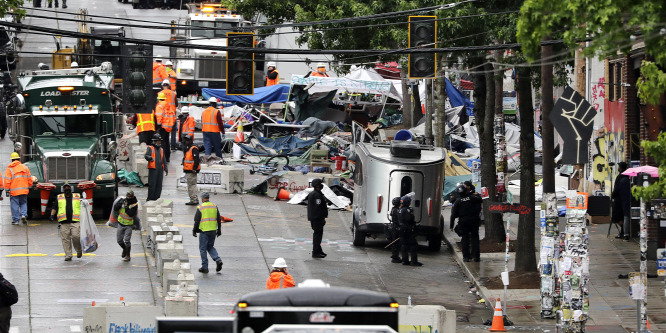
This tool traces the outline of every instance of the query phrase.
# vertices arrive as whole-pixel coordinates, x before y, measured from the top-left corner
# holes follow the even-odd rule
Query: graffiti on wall
[[[603,111],[604,102],[606,98],[605,85],[605,79],[606,78],[602,77],[598,79],[598,83],[592,86],[591,103],[595,110],[599,111]]]
[[[617,162],[625,161],[626,141],[626,133],[624,123],[624,100],[620,100],[611,102],[606,99],[604,102],[604,126],[597,131],[593,137],[593,177],[595,186],[595,190],[601,190],[610,196],[612,189],[612,183],[617,175]]]

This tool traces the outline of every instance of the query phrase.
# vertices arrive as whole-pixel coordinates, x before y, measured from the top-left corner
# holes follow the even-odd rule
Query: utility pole
[[[409,93],[409,80],[406,73],[406,68],[401,68],[400,77],[401,75],[401,84],[403,100],[402,102],[403,118],[403,123],[407,128],[411,128],[413,123],[412,124],[413,110],[411,101],[411,97]]]
[[[425,134],[426,144],[433,144],[433,133],[432,129],[433,111],[433,78],[425,78],[426,85],[425,90],[426,88],[425,117]]]

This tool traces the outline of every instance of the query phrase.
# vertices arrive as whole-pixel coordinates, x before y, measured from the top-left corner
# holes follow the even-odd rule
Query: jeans
[[[12,218],[13,223],[19,223],[21,216],[27,216],[27,194],[25,195],[21,195],[11,196],[10,199],[11,206]]]
[[[117,242],[118,244],[131,245],[132,227],[131,225],[124,225],[119,223],[118,225],[117,232]]]
[[[208,259],[207,257],[209,253],[214,262],[221,260],[214,246],[216,235],[216,231],[207,231],[199,233],[199,246],[200,254],[202,261],[202,268],[207,269],[208,267]]]
[[[210,156],[213,150],[218,157],[222,158],[221,143],[221,136],[219,132],[203,132],[204,145],[205,149],[205,154]]]

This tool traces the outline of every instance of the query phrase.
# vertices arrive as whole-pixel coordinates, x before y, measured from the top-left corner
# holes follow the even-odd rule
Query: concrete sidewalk
[[[587,322],[588,328],[606,332],[630,332],[636,330],[636,301],[629,297],[628,279],[618,279],[618,275],[639,271],[639,246],[637,238],[627,242],[614,239],[615,229],[611,232],[611,236],[607,239],[608,224],[590,224],[589,229],[590,284],[590,299],[589,318]],[[489,278],[499,276],[504,269],[505,253],[481,253],[481,262],[464,262],[459,246],[460,237],[448,228],[450,208],[443,210],[445,218],[445,240],[452,245],[454,256],[465,274],[474,282],[480,294],[486,301],[489,307],[493,307],[497,298],[504,298],[504,290],[488,290],[483,285]],[[509,289],[507,296],[507,316],[517,326],[532,326],[543,331],[555,329],[555,319],[540,319],[540,289]],[[651,332],[666,332],[666,297],[664,297],[664,278],[649,278],[648,283],[648,315]],[[511,215],[511,240],[515,239],[518,226],[518,215]],[[535,250],[538,256],[540,237],[540,229],[537,211]],[[648,260],[648,274],[656,274],[656,262]],[[515,257],[515,252],[510,253],[509,270],[513,270]],[[564,229],[565,220],[560,218],[560,232]],[[484,228],[480,227],[480,239],[484,237]]]

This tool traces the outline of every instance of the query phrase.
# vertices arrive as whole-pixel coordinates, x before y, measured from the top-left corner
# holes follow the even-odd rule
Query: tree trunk
[[[555,188],[554,141],[554,129],[551,121],[549,117],[554,105],[553,94],[553,64],[547,64],[551,61],[552,49],[552,45],[546,45],[541,47],[541,57],[542,61],[541,72],[541,88],[542,102],[541,106],[542,144],[543,162],[542,166],[543,182],[543,193],[555,193]]]
[[[501,216],[498,214],[490,214],[488,210],[488,202],[496,202],[496,171],[493,122],[494,120],[494,79],[491,72],[485,75],[479,74],[474,74],[474,96],[476,96],[474,110],[479,138],[481,167],[481,182],[482,186],[487,188],[489,193],[489,199],[484,201],[484,224],[485,234],[484,241],[492,243],[501,243],[505,238],[505,230]],[[492,64],[487,64],[483,67],[485,71],[492,71]]]
[[[404,67],[400,74],[401,78],[401,83],[403,100],[402,103],[403,117],[402,124],[408,128],[414,127],[412,125],[412,118],[413,110],[411,101],[411,97],[409,94],[409,80],[405,71]]]
[[[521,130],[520,139],[521,143],[520,148],[520,163],[521,167],[520,178],[520,203],[532,209],[535,205],[535,190],[533,185],[535,181],[534,164],[534,114],[532,104],[530,73],[530,67],[520,67],[517,69],[518,77],[518,98],[520,117],[520,126]],[[535,213],[533,208],[530,214],[523,215],[519,215],[516,249],[515,272],[537,272],[535,244]]]
[[[434,129],[435,135],[435,139],[434,146],[445,148],[445,142],[446,106],[446,100],[447,96],[446,91],[446,84],[445,79],[442,75],[435,80],[435,103],[435,124]]]
[[[412,116],[412,126],[416,126],[418,122],[421,118],[422,117],[422,113],[420,95],[420,90],[419,92],[420,87],[418,84],[414,84],[413,87],[412,94],[414,101]]]
[[[433,79],[425,79],[426,85],[425,87],[426,89],[425,116],[425,134],[426,144],[433,144],[433,94],[432,90],[433,86]]]

